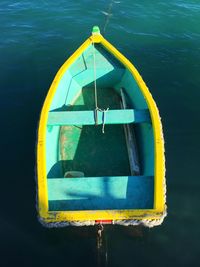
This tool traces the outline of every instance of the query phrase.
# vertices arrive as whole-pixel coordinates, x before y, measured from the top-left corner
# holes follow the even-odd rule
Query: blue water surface
[[[80,0],[75,1],[65,0],[52,1],[48,0],[26,0],[18,1],[0,0],[0,70],[1,152],[1,209],[0,226],[1,250],[0,266],[97,266],[96,229],[91,227],[76,228],[46,229],[38,222],[35,206],[36,191],[35,174],[35,154],[36,132],[41,108],[49,87],[59,67],[80,45],[90,34],[93,25],[99,25],[105,37],[135,64],[149,88],[158,106],[162,120],[165,139],[168,216],[162,226],[147,230],[139,230],[135,231],[131,228],[117,227],[110,226],[106,228],[107,266],[199,266],[200,240],[199,214],[200,196],[200,176],[199,172],[200,156],[200,74],[200,0],[118,0],[105,1]]]

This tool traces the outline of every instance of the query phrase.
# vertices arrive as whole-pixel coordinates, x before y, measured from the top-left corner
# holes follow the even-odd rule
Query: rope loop
[[[105,131],[106,117],[106,113],[108,112],[109,108],[105,109],[101,109],[97,107],[95,110],[97,111],[95,112],[99,111],[102,112],[102,132],[104,135]]]
[[[96,62],[95,51],[95,47],[94,42],[92,42],[93,50],[93,56],[94,70],[94,84],[95,98],[95,107],[96,111],[98,109],[98,105],[97,92],[96,77]]]
[[[102,133],[105,133],[104,129],[105,129],[106,116],[106,112],[110,109],[108,108],[103,110],[99,108],[98,107],[98,100],[97,93],[96,76],[96,66],[95,49],[94,42],[92,43],[93,49],[93,55],[94,71],[94,87],[95,103],[95,117],[96,125],[98,125],[98,111],[102,112],[103,113],[102,118],[102,125],[103,123],[102,129]]]

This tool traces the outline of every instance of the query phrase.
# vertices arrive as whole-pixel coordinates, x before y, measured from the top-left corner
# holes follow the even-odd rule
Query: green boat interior
[[[152,209],[154,204],[154,138],[151,120],[147,104],[132,74],[113,56],[99,44],[95,44],[95,48],[92,44],[67,70],[61,79],[54,96],[48,115],[46,138],[46,146],[47,178],[49,210],[56,211],[83,210],[143,209]],[[95,92],[95,76],[96,78],[96,95]]]

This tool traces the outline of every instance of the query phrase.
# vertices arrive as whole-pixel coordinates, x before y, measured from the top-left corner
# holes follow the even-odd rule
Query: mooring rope
[[[104,228],[102,224],[100,224],[98,225],[97,234],[97,266],[100,267],[104,266],[105,267],[107,266],[108,260],[107,243],[107,237],[106,239]],[[104,231],[104,235],[103,233]]]
[[[110,108],[104,109],[103,110],[98,107],[98,98],[97,91],[96,74],[96,64],[95,47],[94,42],[92,43],[93,49],[93,61],[94,73],[93,71],[94,75],[94,87],[95,103],[95,124],[98,125],[98,111],[102,112],[103,113],[102,116],[102,125],[103,123],[102,129],[102,133],[105,133],[106,114],[106,113],[109,109]]]
[[[109,4],[107,12],[102,12],[106,15],[106,19],[103,29],[103,33],[105,36],[105,32],[110,20],[110,18],[112,15],[111,10],[112,12],[113,3],[116,1],[112,0],[111,0]]]
[[[95,110],[98,110],[98,103],[97,92],[96,77],[96,64],[95,49],[94,42],[92,43],[93,49],[93,58],[94,72],[94,83],[95,97]]]

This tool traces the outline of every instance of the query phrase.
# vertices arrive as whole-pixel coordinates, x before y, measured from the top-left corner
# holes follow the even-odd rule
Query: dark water
[[[65,60],[90,34],[92,26],[98,24],[102,29],[106,26],[105,37],[136,65],[154,96],[161,114],[165,136],[168,216],[162,226],[143,231],[143,235],[135,233],[130,229],[110,226],[106,230],[108,261],[106,266],[198,266],[200,251],[200,174],[199,170],[200,160],[200,74],[200,0],[145,0],[93,1],[89,0],[75,1],[60,0],[56,1],[45,0],[41,1],[16,1],[0,0],[0,70],[1,150],[1,174],[0,261],[0,266],[96,266],[96,228],[77,228],[47,229],[38,224],[35,206],[35,183],[34,178],[36,129],[42,104],[53,78],[59,67]],[[105,15],[111,12],[112,16]]]

